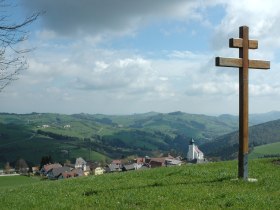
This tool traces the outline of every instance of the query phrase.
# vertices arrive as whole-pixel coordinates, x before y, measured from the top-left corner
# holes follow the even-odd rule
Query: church
[[[192,140],[190,141],[188,150],[187,157],[188,162],[195,163],[200,163],[205,161],[203,152],[198,149],[198,146],[195,145],[195,143],[194,139],[190,139]]]

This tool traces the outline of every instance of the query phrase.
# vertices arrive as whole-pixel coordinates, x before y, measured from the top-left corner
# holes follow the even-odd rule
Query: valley
[[[125,115],[107,115],[95,114],[97,115],[81,114],[68,115],[47,113],[13,114],[4,113],[0,114],[0,163],[2,166],[7,162],[13,163],[19,158],[23,158],[32,165],[39,164],[42,156],[50,155],[55,160],[61,162],[68,160],[72,161],[79,156],[83,157],[88,160],[97,161],[104,164],[112,159],[142,156],[159,156],[170,153],[174,155],[180,155],[183,157],[186,155],[188,144],[191,138],[195,139],[197,143],[208,156],[213,156],[222,159],[234,159],[236,155],[237,135],[236,131],[238,127],[237,117],[232,115],[210,116],[205,115],[189,114],[181,112],[174,112],[165,114],[153,112],[143,114]],[[251,145],[260,145],[279,141],[279,137],[278,133],[280,121],[273,121],[268,124],[257,125],[256,129],[252,126],[252,137]],[[270,119],[274,119],[277,114],[268,113],[261,115],[253,115],[251,125],[255,122],[262,122]],[[224,153],[219,151],[233,151]]]

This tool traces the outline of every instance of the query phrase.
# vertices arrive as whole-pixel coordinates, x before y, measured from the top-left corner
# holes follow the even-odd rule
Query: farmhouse
[[[64,166],[63,167],[53,168],[47,173],[47,177],[50,179],[60,179],[64,177],[61,175],[65,172],[69,172],[71,171],[70,167]]]
[[[54,163],[56,164],[47,164],[43,166],[40,172],[44,175],[47,175],[49,171],[55,168],[59,168],[63,166],[62,165],[58,163]]]

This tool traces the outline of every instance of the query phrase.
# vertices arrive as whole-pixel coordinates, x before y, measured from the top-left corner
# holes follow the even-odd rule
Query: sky
[[[262,113],[280,109],[280,69],[280,3],[276,0],[245,0],[241,1],[233,0],[110,0],[18,0],[15,7],[7,8],[12,22],[20,22],[32,13],[44,11],[37,21],[29,26],[29,37],[23,46],[27,48],[35,48],[26,57],[30,67],[21,73],[17,79],[0,93],[0,112],[20,113],[43,112],[70,114],[79,113],[124,114],[143,113],[152,111],[166,113],[176,111],[191,113],[212,115],[227,114],[238,114],[238,69],[215,67],[215,57],[238,57],[238,49],[228,47],[229,38],[238,38],[239,27],[245,25],[249,26],[250,39],[258,39],[259,49],[250,50],[249,58],[271,61],[271,69],[267,71],[251,69],[249,74],[249,113]]]

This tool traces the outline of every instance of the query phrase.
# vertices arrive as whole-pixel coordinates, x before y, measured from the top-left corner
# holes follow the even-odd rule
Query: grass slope
[[[249,162],[249,170],[250,176],[258,179],[258,182],[252,183],[241,181],[230,181],[236,177],[237,169],[237,161],[212,163],[201,165],[197,165],[167,168],[160,168],[149,170],[110,174],[50,182],[48,181],[17,187],[4,188],[0,190],[0,197],[1,209],[226,209],[280,209],[280,166],[272,163],[272,159],[262,159]]]
[[[267,156],[271,156],[276,155],[280,156],[280,142],[275,142],[277,143],[273,143],[259,146],[255,147],[254,148],[250,154],[249,153],[249,158],[261,158]]]
[[[219,137],[213,141],[204,144],[199,147],[206,155],[214,157],[220,157],[225,160],[228,159],[233,159],[237,157],[238,151],[238,144],[239,134],[238,131],[231,133]],[[271,143],[280,142],[280,120],[277,120],[249,127],[249,145],[250,149],[257,146]]]
[[[28,186],[33,183],[39,182],[41,180],[37,177],[33,177],[21,176],[0,176],[0,189],[3,188],[20,187]]]

